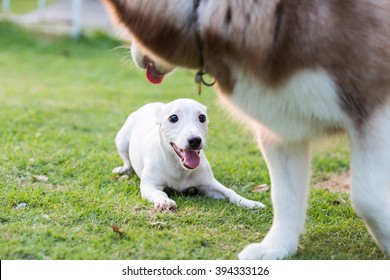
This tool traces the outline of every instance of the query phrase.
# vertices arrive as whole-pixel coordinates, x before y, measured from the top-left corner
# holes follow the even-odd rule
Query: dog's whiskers
[[[130,65],[132,69],[136,68],[135,64],[132,58],[130,50],[130,46],[128,45],[122,45],[113,48],[108,51],[111,52],[119,50],[123,50],[124,48],[124,55],[121,59],[121,63],[122,65],[126,65],[128,64]]]
[[[128,65],[133,69],[137,68],[136,67],[136,66],[132,59],[131,54],[126,54],[125,56],[121,58],[121,64],[124,65]]]
[[[108,51],[111,52],[121,49],[126,49],[128,53],[130,50],[130,46],[128,45],[120,45],[122,46],[118,46],[113,48]]]

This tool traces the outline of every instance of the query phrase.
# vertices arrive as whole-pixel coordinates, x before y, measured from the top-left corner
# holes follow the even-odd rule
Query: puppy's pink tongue
[[[188,167],[192,169],[194,169],[198,167],[200,163],[200,157],[198,153],[194,151],[184,151],[184,164]]]
[[[156,68],[152,64],[148,64],[146,68],[146,76],[149,82],[150,82],[153,84],[160,84],[162,81],[164,77],[164,76],[159,73],[158,72]]]

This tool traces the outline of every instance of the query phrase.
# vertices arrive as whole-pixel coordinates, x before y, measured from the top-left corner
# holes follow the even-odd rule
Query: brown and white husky
[[[274,218],[272,227],[262,242],[249,245],[239,255],[239,259],[281,259],[296,253],[300,234],[304,226],[310,170],[310,141],[318,137],[345,130],[349,138],[351,151],[351,200],[356,211],[365,221],[369,230],[381,248],[390,256],[390,0],[179,0],[103,0],[116,21],[126,27],[134,43],[133,54],[136,63],[147,70],[149,80],[156,83],[161,82],[163,75],[172,69],[171,65],[205,70],[217,80],[216,88],[221,98],[228,107],[249,123],[257,137],[260,148],[267,162],[271,177]]]

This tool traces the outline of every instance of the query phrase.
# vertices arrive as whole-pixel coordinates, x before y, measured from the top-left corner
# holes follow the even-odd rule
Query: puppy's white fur
[[[210,166],[204,154],[203,149],[208,124],[205,106],[191,99],[179,99],[166,104],[160,103],[152,103],[142,107],[130,115],[116,137],[116,146],[124,165],[113,170],[114,173],[128,173],[133,169],[141,180],[141,196],[154,204],[156,209],[161,210],[175,209],[177,204],[164,193],[164,188],[168,187],[180,191],[193,187],[197,188],[205,196],[220,199],[227,199],[232,203],[249,208],[264,207],[262,203],[246,199],[224,186],[215,179]],[[189,139],[196,137],[201,138],[201,144],[197,148],[200,158],[200,164],[194,169],[186,167],[182,159],[178,157],[172,145],[172,143],[183,150],[189,149]],[[177,116],[178,121],[173,123],[169,120],[172,115]],[[206,115],[206,122],[199,121],[200,115]]]

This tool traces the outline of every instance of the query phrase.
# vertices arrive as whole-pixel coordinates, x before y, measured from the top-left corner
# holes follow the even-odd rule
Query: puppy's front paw
[[[265,205],[259,202],[247,199],[241,199],[243,200],[239,201],[238,205],[242,207],[253,208],[257,208],[261,209],[265,207]]]
[[[170,199],[166,199],[155,203],[154,206],[155,210],[156,210],[159,212],[166,212],[175,211],[177,208],[176,202]]]
[[[120,175],[130,175],[130,168],[125,166],[121,166],[114,168],[112,171],[112,173]]]

